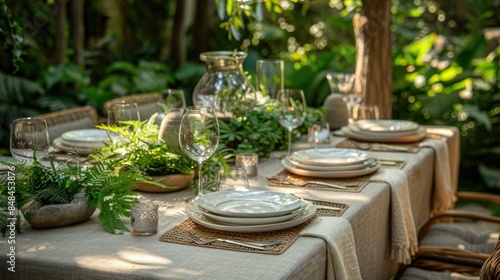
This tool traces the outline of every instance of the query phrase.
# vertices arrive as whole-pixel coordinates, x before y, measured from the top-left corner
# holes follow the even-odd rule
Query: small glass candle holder
[[[314,122],[308,129],[308,143],[312,145],[315,148],[317,148],[319,144],[330,144],[331,142],[330,131],[329,123],[325,122]]]
[[[158,205],[154,203],[138,203],[131,206],[131,215],[132,235],[139,236],[145,236],[154,235],[157,233],[158,229],[159,216],[158,215]]]
[[[239,168],[234,168],[226,171],[224,170],[219,170],[217,176],[216,187],[217,191],[248,191],[250,190],[247,173],[245,169]]]
[[[249,177],[256,177],[258,174],[258,154],[254,153],[241,153],[235,155],[235,164],[237,168],[241,168],[245,170],[246,170],[248,178]]]

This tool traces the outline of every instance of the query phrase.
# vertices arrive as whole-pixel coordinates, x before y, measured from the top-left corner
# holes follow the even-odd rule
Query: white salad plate
[[[61,137],[65,142],[76,143],[88,143],[101,144],[106,141],[109,141],[109,135],[106,130],[98,129],[80,129],[78,130],[74,130],[63,133]]]
[[[94,152],[93,148],[87,147],[81,147],[76,144],[69,144],[63,140],[59,137],[60,138],[56,138],[53,142],[55,147],[59,150],[63,152],[77,152],[81,154],[82,155],[86,155],[90,154]],[[95,148],[103,147],[104,145],[100,146],[96,146]]]
[[[370,174],[378,170],[380,166],[380,162],[376,159],[369,165],[361,169],[340,171],[317,171],[304,169],[299,167],[295,166],[285,159],[282,159],[281,163],[287,171],[298,175],[305,176],[321,178],[345,178],[361,176],[365,175]]]
[[[273,217],[287,215],[293,212],[303,206],[304,201],[296,197],[289,194],[269,191],[221,191],[206,194],[196,199],[196,202],[204,209],[215,214],[230,217],[250,217],[254,218],[269,217]]]
[[[296,210],[289,214],[280,216],[272,217],[251,218],[247,217],[233,217],[223,216],[217,215],[208,211],[201,207],[199,207],[203,215],[209,219],[216,220],[214,221],[227,224],[240,225],[262,225],[267,224],[278,223],[286,221],[292,219],[296,217],[304,211],[306,205],[305,203],[302,207]]]
[[[297,162],[304,164],[312,165],[335,166],[343,166],[351,164],[360,164],[368,158],[367,154],[358,150],[353,149],[333,148],[319,148],[315,149],[300,150],[292,153],[291,159]]]
[[[347,126],[343,126],[341,130],[346,136],[352,139],[362,141],[373,142],[396,143],[407,143],[416,142],[421,140],[426,137],[427,134],[424,128],[420,127],[414,132],[410,134],[404,135],[393,133],[373,134],[360,131],[356,131]]]
[[[292,219],[283,222],[267,224],[255,225],[240,225],[222,224],[212,220],[207,219],[203,214],[199,207],[197,202],[190,202],[186,207],[186,214],[196,223],[203,226],[214,229],[223,231],[236,232],[248,233],[257,232],[264,232],[280,230],[290,228],[301,224],[309,220],[316,212],[316,206],[306,202],[304,202],[306,205],[304,210],[299,215]]]
[[[287,157],[287,158],[282,159],[291,165],[300,168],[307,170],[316,171],[326,171],[335,172],[344,171],[357,170],[362,169],[371,164],[376,160],[375,158],[371,157],[366,158],[365,160],[360,163],[353,164],[328,166],[324,165],[308,164],[304,164]]]
[[[382,120],[360,120],[348,125],[357,128],[360,130],[374,132],[379,132],[383,133],[388,132],[415,132],[420,126],[416,123],[411,121],[401,120],[393,120],[386,119]]]

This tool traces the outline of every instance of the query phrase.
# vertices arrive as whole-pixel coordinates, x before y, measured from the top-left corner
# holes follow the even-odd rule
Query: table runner
[[[336,217],[319,217],[313,221],[301,232],[300,236],[308,236],[322,238],[327,244],[327,269],[326,278],[328,279],[343,280],[353,280],[362,279],[357,257],[353,231],[348,221],[342,218]]]
[[[411,209],[411,205],[409,193],[409,186],[407,174],[401,170],[387,169],[381,169],[369,180],[375,182],[383,182],[389,185],[391,189],[391,241],[392,247],[391,254],[391,258],[395,259],[398,263],[408,264],[415,253],[417,246],[417,237],[415,225]]]
[[[372,174],[357,177],[347,178],[330,179],[320,178],[315,178],[298,175],[292,173],[286,170],[282,170],[282,171],[273,176],[267,178],[269,186],[290,187],[314,189],[343,192],[361,192],[368,182]],[[305,186],[299,187],[289,183],[282,178],[287,178],[296,183],[301,183],[312,180],[341,185],[345,185],[348,189],[340,189],[326,186],[310,184]],[[353,185],[355,186],[348,186]]]
[[[434,215],[445,210],[453,208],[456,198],[452,181],[452,176],[450,158],[447,143],[441,139],[428,138],[419,145],[423,148],[431,148],[434,152],[434,182],[432,206],[431,214]]]

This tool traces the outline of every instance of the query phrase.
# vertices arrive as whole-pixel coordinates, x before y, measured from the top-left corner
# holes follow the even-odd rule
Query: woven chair
[[[419,246],[410,266],[402,266],[398,274],[399,276],[409,267],[419,268],[431,271],[450,271],[478,276],[485,262],[494,251],[499,237],[497,232],[491,232],[481,229],[477,226],[476,222],[485,222],[500,226],[500,217],[483,214],[476,212],[452,209],[440,213],[431,218],[420,230],[418,236]],[[458,192],[457,197],[464,200],[485,201],[497,204],[500,204],[500,196],[488,193]],[[414,279],[427,279],[420,276]],[[428,273],[419,271],[418,273],[422,274]]]
[[[161,101],[162,97],[161,93],[153,93],[135,94],[117,98],[108,101],[104,104],[103,108],[103,112],[106,117],[110,108],[112,104],[121,103],[133,103],[133,102],[137,103],[139,107],[140,119],[143,120],[147,119],[156,112],[160,112],[161,107],[156,104]]]
[[[91,106],[82,106],[58,111],[40,115],[34,116],[37,118],[45,119],[47,123],[49,131],[49,136],[51,140],[53,140],[61,136],[64,132],[77,129],[95,128],[99,121],[97,110]]]
[[[412,266],[405,269],[401,276],[397,276],[396,279],[403,280],[438,280],[442,279],[461,280],[469,279],[492,280],[496,280],[500,279],[500,239],[498,239],[494,252],[488,255],[464,250],[449,248],[444,248],[438,253],[444,256],[459,256],[462,263],[443,263],[438,260],[433,263],[432,260],[427,260],[422,264],[415,262]],[[418,254],[424,256],[429,253],[426,247],[421,247]],[[476,267],[477,263],[481,263],[480,274],[476,273],[477,269]],[[430,248],[432,254],[436,254],[436,248]],[[471,263],[473,268],[471,270]],[[417,259],[421,258],[417,256]]]
[[[495,250],[493,254],[492,253],[485,262],[481,269],[480,275],[480,279],[483,280],[496,280],[500,279],[500,238],[495,248]]]

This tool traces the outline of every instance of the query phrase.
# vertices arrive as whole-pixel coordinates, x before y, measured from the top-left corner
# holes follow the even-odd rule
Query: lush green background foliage
[[[422,124],[451,125],[459,128],[461,133],[461,186],[465,188],[484,188],[497,192],[499,188],[500,125],[500,51],[498,38],[486,39],[484,30],[500,26],[500,2],[495,0],[466,0],[462,1],[440,0],[417,0],[409,1],[393,0],[392,14],[393,58],[394,118],[414,120]],[[0,54],[1,67],[0,84],[1,147],[6,147],[7,129],[13,118],[90,103],[98,108],[108,99],[133,93],[154,91],[168,87],[182,88],[189,94],[203,73],[205,68],[196,55],[195,28],[191,25],[185,30],[187,60],[178,66],[174,62],[176,58],[168,55],[168,37],[163,36],[175,13],[174,1],[123,1],[119,10],[115,1],[106,1],[112,4],[102,5],[103,1],[86,1],[85,14],[93,16],[87,36],[84,65],[79,67],[70,61],[73,50],[69,45],[67,52],[68,59],[64,65],[52,65],[49,59],[54,43],[55,24],[49,19],[44,26],[33,28],[37,11],[50,10],[54,2],[29,0],[23,5],[7,0],[13,18],[36,34],[25,37],[22,46],[22,62],[18,62],[20,69],[13,75],[16,68],[12,61],[13,51]],[[302,88],[306,92],[308,104],[313,107],[321,106],[329,91],[325,76],[327,70],[345,71],[354,69],[355,54],[352,17],[360,9],[361,1],[350,0],[310,1],[267,1],[249,6],[241,5],[231,0],[215,1],[211,31],[210,50],[246,49],[249,55],[243,66],[252,79],[255,71],[255,61],[260,58],[283,58],[286,62],[286,86]]]

